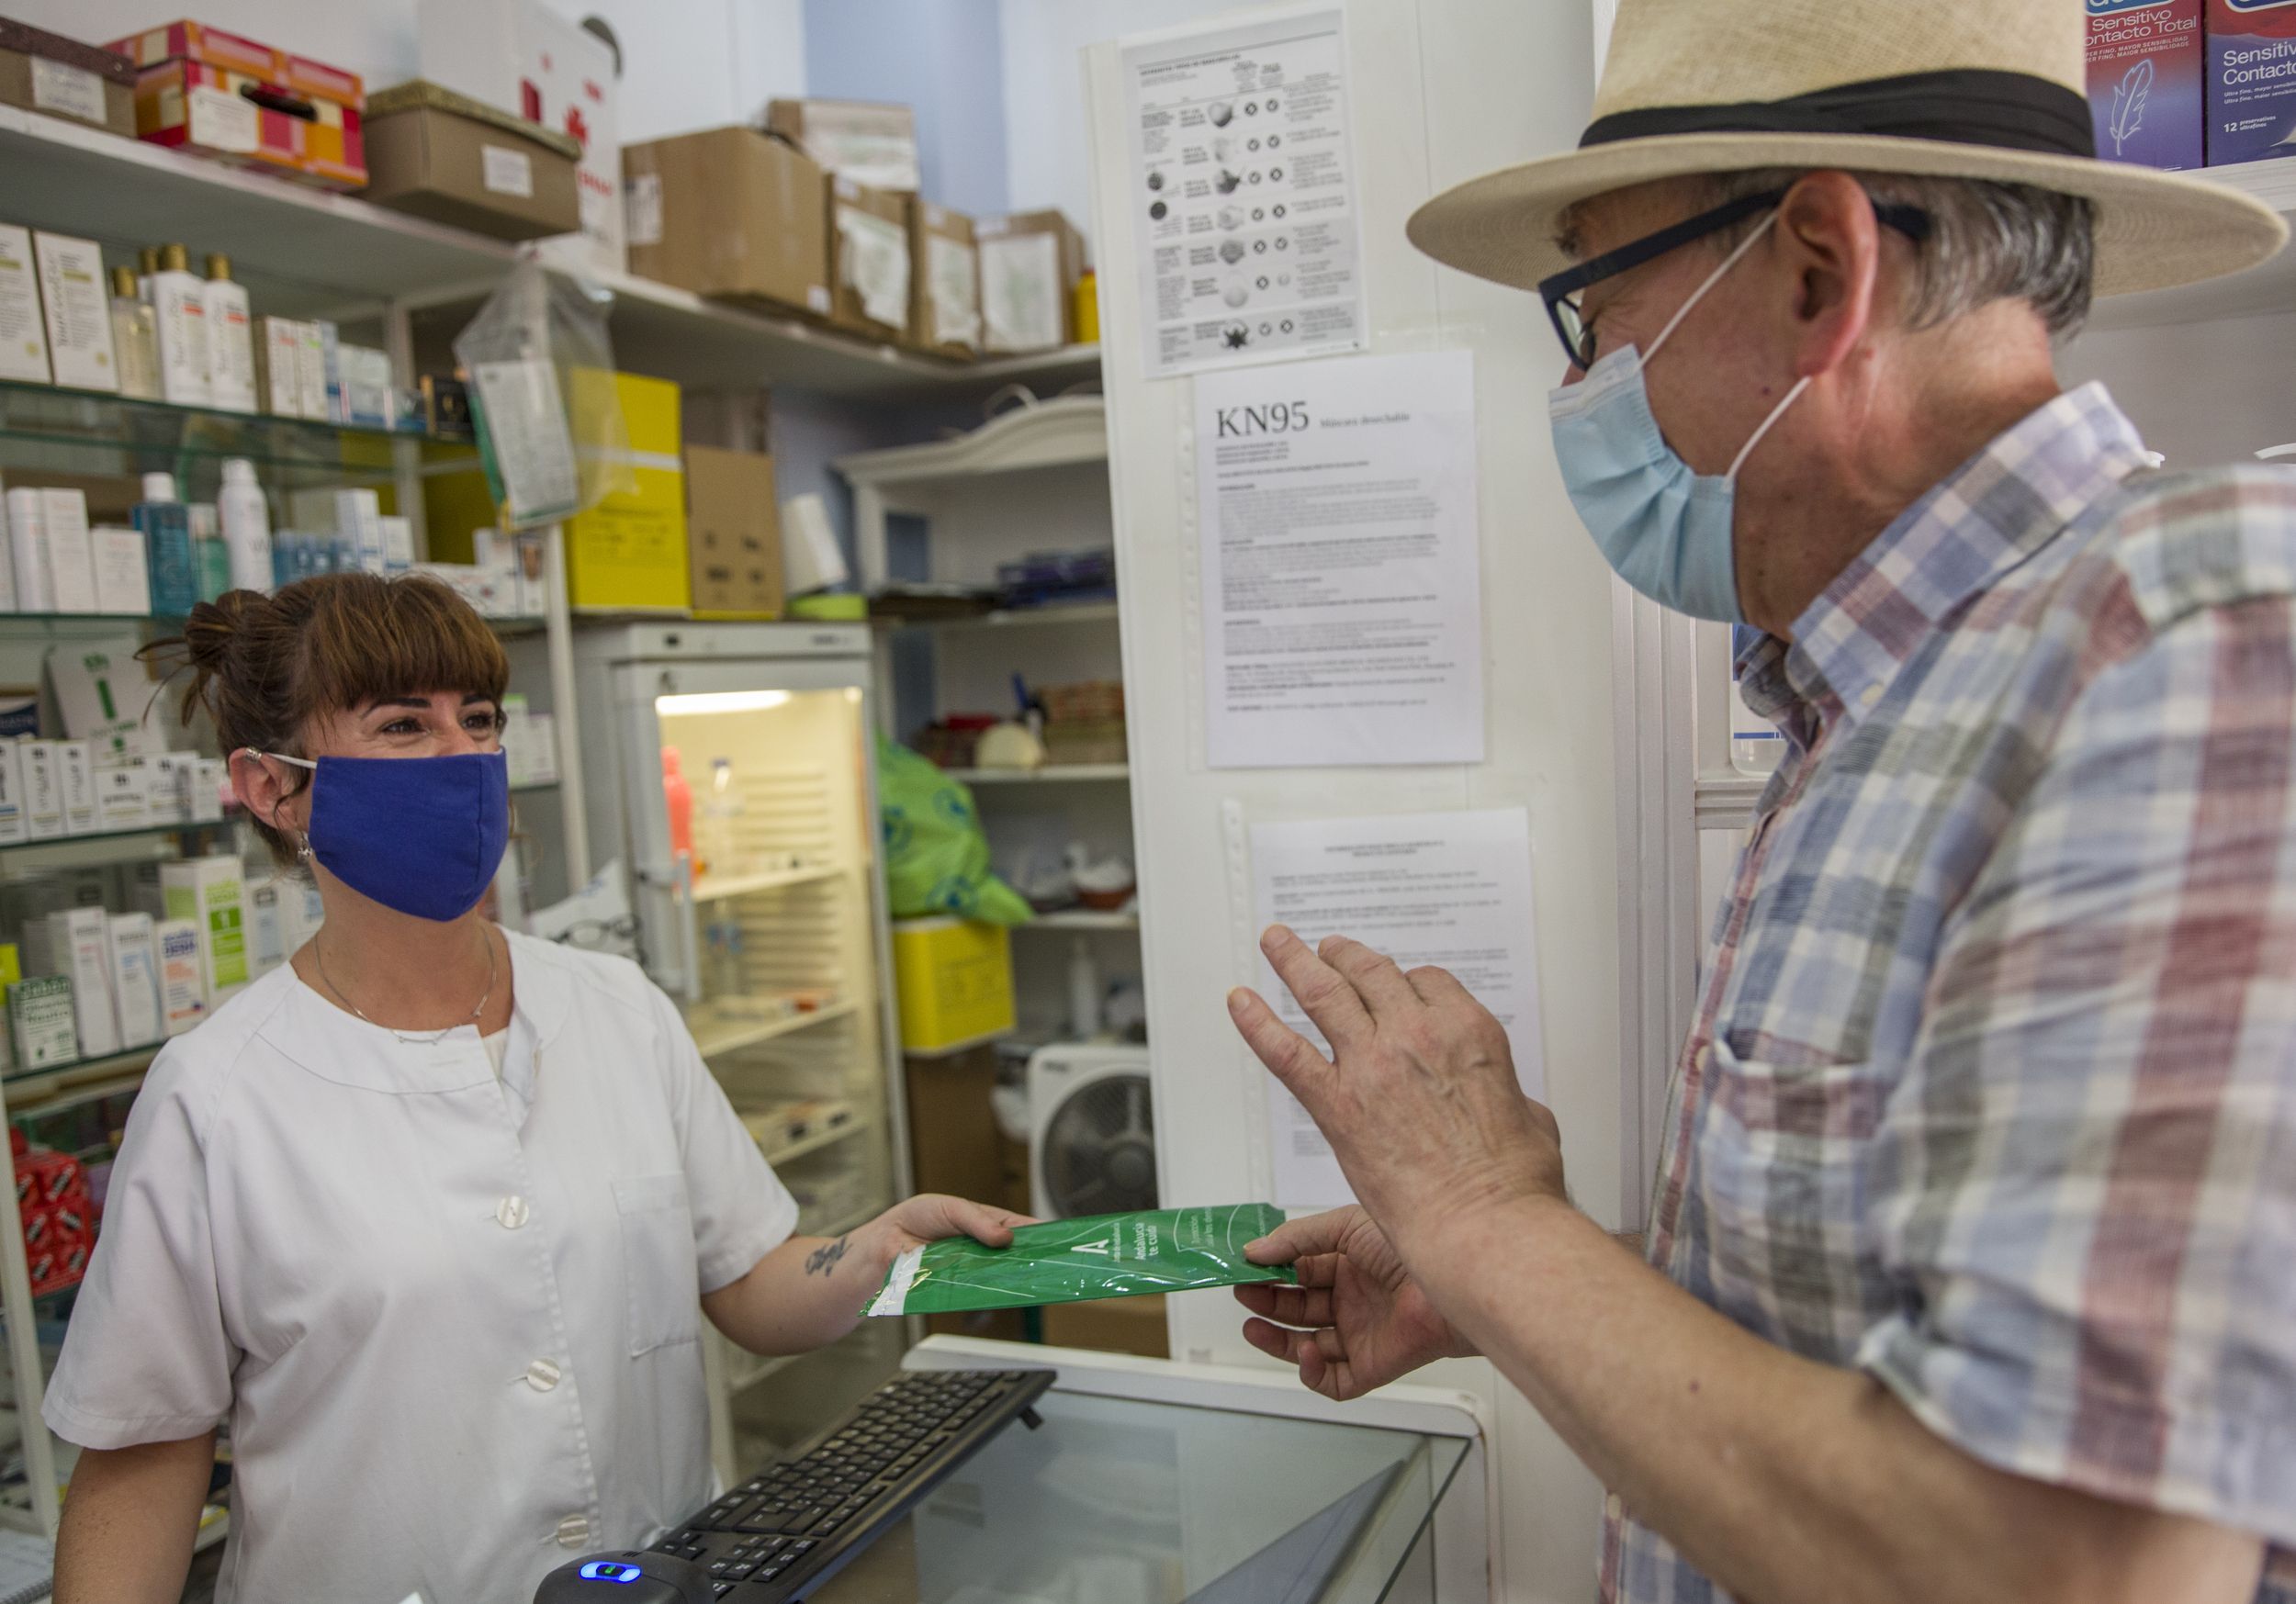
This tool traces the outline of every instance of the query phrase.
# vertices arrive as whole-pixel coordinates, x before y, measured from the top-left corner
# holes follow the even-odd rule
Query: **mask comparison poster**
[[[1311,947],[1333,933],[1350,937],[1387,955],[1406,971],[1426,964],[1447,970],[1498,1019],[1508,1034],[1517,1079],[1528,1095],[1544,1099],[1528,813],[1514,809],[1253,824],[1251,832],[1255,929],[1284,923]],[[1298,1100],[1253,1060],[1253,1069],[1266,1083],[1275,1201],[1285,1207],[1329,1207],[1355,1201],[1332,1150]],[[1328,1053],[1328,1044],[1260,955],[1255,986],[1286,1023]]]
[[[1132,46],[1125,51],[1130,140],[1126,203],[1133,208],[1146,376],[1154,379],[1208,368],[1362,350],[1367,343],[1342,16],[1333,7]]]
[[[1371,356],[1208,375],[1198,379],[1195,445],[1205,673],[1207,762],[1211,768],[1478,763],[1485,755],[1473,372],[1469,352]]]

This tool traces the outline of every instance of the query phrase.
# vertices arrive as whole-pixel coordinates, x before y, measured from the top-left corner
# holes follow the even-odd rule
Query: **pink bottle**
[[[681,755],[675,746],[665,746],[661,750],[663,782],[673,853],[687,858],[696,877],[703,872],[705,866],[694,860],[692,829],[693,802],[691,788],[681,773]]]

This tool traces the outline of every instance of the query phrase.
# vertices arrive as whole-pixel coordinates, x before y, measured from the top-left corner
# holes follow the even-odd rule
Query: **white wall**
[[[546,0],[569,17],[601,15],[613,27],[625,49],[623,138],[626,142],[750,118],[771,95],[803,94],[805,86],[803,0]],[[205,0],[192,11],[204,22],[360,73],[377,88],[416,75],[415,0]],[[146,0],[10,0],[8,16],[51,31],[100,43],[181,12]]]
[[[1544,398],[1558,364],[1536,299],[1439,269],[1408,246],[1402,222],[1428,196],[1481,171],[1573,145],[1591,103],[1593,49],[1586,0],[1348,0],[1349,57],[1374,350],[1472,349],[1476,360],[1487,761],[1473,767],[1212,771],[1202,767],[1197,632],[1174,625],[1199,605],[1177,530],[1189,529],[1192,382],[1143,380],[1129,207],[1103,208],[1101,294],[1135,806],[1143,873],[1143,935],[1165,1198],[1174,1204],[1222,1200],[1266,1172],[1264,1072],[1236,1038],[1221,1001],[1230,985],[1255,980],[1250,913],[1231,899],[1249,866],[1231,858],[1221,816],[1232,801],[1247,820],[1522,806],[1531,816],[1545,1061],[1575,1197],[1614,1225],[1621,1181],[1617,850],[1611,720],[1611,578],[1569,506],[1548,446]],[[1494,1408],[1503,1598],[1552,1604],[1590,1598],[1601,1494],[1592,1477],[1491,1367],[1480,1361],[1436,1365],[1424,1379],[1480,1393]],[[1243,1340],[1231,1299],[1174,1299],[1175,1355],[1226,1363],[1264,1363]],[[1121,81],[1111,50],[1095,53],[1095,162],[1110,179],[1123,173]],[[1014,136],[1012,151],[1044,157],[1048,135]],[[1028,81],[1008,64],[1008,91]]]
[[[1056,208],[1089,234],[1091,230],[1090,161],[1079,53],[1087,45],[1130,34],[1176,26],[1221,12],[1244,8],[1237,0],[998,0],[1003,44],[1008,203],[1015,211]]]

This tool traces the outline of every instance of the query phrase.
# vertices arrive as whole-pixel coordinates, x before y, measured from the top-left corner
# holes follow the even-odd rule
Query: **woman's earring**
[[[298,850],[299,858],[306,862],[312,860],[313,853],[309,832],[302,832]]]

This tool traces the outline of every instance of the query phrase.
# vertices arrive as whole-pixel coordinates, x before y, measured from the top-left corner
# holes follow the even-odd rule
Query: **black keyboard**
[[[746,1481],[653,1545],[655,1550],[691,1561],[709,1572],[715,1597],[741,1604],[777,1604],[798,1598],[835,1574],[1015,1418],[1038,1426],[1032,1405],[1053,1383],[1051,1370],[914,1372],[887,1382],[808,1449]]]

